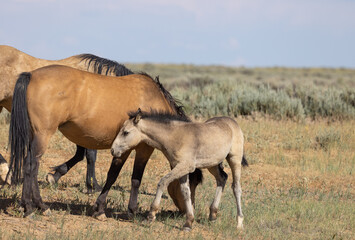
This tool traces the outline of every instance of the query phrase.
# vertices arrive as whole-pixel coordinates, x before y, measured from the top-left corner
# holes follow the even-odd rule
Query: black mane
[[[184,108],[181,102],[173,97],[170,93],[171,92],[167,91],[159,80],[159,76],[156,76],[156,78],[154,80],[151,76],[144,72],[140,72],[139,74],[144,75],[150,78],[156,83],[160,90],[163,94],[167,100],[169,104],[176,112],[176,114],[182,118],[184,118],[188,119],[188,118],[183,108]]]
[[[88,69],[92,64],[94,69],[95,73],[102,74],[102,71],[106,69],[105,74],[106,75],[112,72],[117,76],[123,76],[133,74],[135,73],[123,65],[115,61],[99,57],[95,55],[91,54],[82,54],[77,56],[83,60],[80,61],[86,61],[88,65]],[[162,85],[159,80],[159,75],[154,79],[146,73],[142,72],[138,74],[144,75],[152,79],[157,85],[167,100],[170,106],[175,110],[176,114],[182,117],[188,119],[183,109],[182,103],[173,97]]]
[[[112,72],[117,76],[123,76],[127,75],[134,74],[132,71],[123,65],[115,61],[99,57],[95,55],[91,54],[82,54],[77,56],[83,60],[80,61],[86,61],[88,65],[88,70],[92,64],[94,69],[95,73],[102,74],[102,72],[105,68],[105,75],[107,75]]]
[[[141,115],[141,119],[147,119],[155,121],[161,123],[169,123],[172,121],[191,122],[191,120],[185,116],[178,115],[167,112],[166,112],[151,110],[151,112],[142,112],[136,111],[138,112],[132,112],[128,113],[129,117],[129,119],[135,118],[138,114],[139,112]]]

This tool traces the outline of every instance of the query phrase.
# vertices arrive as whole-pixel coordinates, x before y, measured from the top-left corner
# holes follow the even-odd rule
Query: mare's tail
[[[30,142],[32,138],[32,131],[28,113],[26,97],[27,95],[27,88],[29,84],[31,77],[31,73],[25,72],[20,75],[15,86],[13,97],[11,116],[10,128],[9,133],[9,142],[11,147],[9,171],[7,175],[6,180],[11,177],[11,184],[17,184],[20,182],[22,170],[24,159],[29,151],[30,147]]]

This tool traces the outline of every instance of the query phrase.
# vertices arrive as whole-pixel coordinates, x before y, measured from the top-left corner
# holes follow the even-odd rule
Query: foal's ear
[[[136,115],[133,120],[134,124],[138,124],[139,120],[140,121],[142,114],[141,110],[139,107]]]

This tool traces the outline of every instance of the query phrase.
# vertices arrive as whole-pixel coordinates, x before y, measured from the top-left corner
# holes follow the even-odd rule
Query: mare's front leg
[[[107,175],[107,179],[105,184],[101,193],[97,199],[96,202],[93,207],[94,213],[93,212],[93,217],[100,219],[105,217],[104,208],[105,208],[106,200],[109,191],[111,187],[116,180],[123,166],[131,151],[127,151],[129,152],[124,153],[120,158],[114,157]]]
[[[97,182],[96,176],[95,173],[95,164],[97,156],[97,150],[90,149],[86,149],[87,168],[86,183],[88,193],[91,193],[95,191],[101,191],[102,189],[102,188]]]
[[[163,192],[164,188],[165,190],[169,184],[176,179],[178,179],[185,175],[186,175],[194,170],[194,168],[189,166],[190,165],[184,162],[178,164],[166,175],[162,178],[161,179],[158,184],[155,198],[152,203],[148,217],[148,220],[152,222],[156,219],[156,214],[160,204],[161,199]]]
[[[55,172],[54,174],[50,173],[48,173],[46,179],[50,184],[54,184],[58,182],[58,180],[68,172],[71,168],[84,159],[86,149],[85,148],[78,145],[76,145],[77,147],[75,155],[69,160],[66,162],[58,166],[52,168],[56,171]]]
[[[131,190],[128,208],[128,213],[130,217],[132,217],[136,214],[138,207],[138,191],[141,184],[142,177],[147,163],[151,155],[154,150],[155,149],[145,144],[140,144],[136,149],[136,153],[133,172],[131,180]]]

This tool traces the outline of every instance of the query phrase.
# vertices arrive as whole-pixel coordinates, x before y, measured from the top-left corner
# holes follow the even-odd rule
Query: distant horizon
[[[234,68],[281,68],[300,69],[340,69],[355,70],[355,67],[344,67],[338,66],[340,67],[326,66],[276,66],[245,66],[241,65],[237,66],[230,65],[212,64],[205,64],[185,63],[169,63],[149,62],[118,62],[122,64],[142,65],[147,64],[168,65],[186,65],[206,67],[211,66],[221,67]],[[99,56],[102,57],[104,56]],[[110,59],[113,60],[115,59]]]
[[[271,0],[252,0],[248,1],[234,0],[209,1],[201,0],[133,0],[129,1],[109,0],[96,1],[88,0],[8,0],[0,3],[0,43],[12,46],[37,58],[52,59],[59,59],[82,53],[90,53],[120,62],[145,63],[212,65],[236,67],[244,66],[248,68],[263,67],[310,68],[355,68],[355,0],[291,0],[287,1]]]

